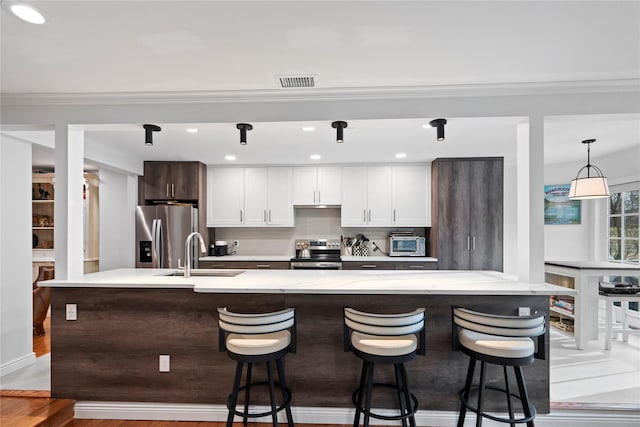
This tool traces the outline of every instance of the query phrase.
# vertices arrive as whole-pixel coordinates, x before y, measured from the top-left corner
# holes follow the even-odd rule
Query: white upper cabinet
[[[391,224],[391,167],[385,166],[377,166],[373,167],[344,167],[342,175],[342,197],[341,226],[387,226]]]
[[[207,168],[207,227],[222,226],[235,226],[242,225],[244,221],[244,182],[243,169],[239,168]]]
[[[207,227],[241,226],[294,226],[294,221],[292,199],[292,172],[290,167],[275,167],[271,168],[212,168],[208,169]]]
[[[267,213],[266,217],[268,225],[275,226],[294,226],[294,218],[292,198],[292,169],[288,167],[271,167],[267,169],[267,203],[266,207]]]
[[[393,166],[391,171],[392,195],[392,223],[394,226],[427,227],[431,225],[431,203],[430,166]]]
[[[319,167],[297,167],[293,168],[293,205],[340,205],[342,192],[341,183],[342,168],[337,166],[323,166]]]

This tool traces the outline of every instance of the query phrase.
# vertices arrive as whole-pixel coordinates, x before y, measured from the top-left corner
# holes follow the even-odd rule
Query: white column
[[[528,124],[519,124],[517,130],[517,214],[518,254],[518,276],[520,280],[532,282],[544,282],[544,276],[544,143],[543,138],[544,124],[542,116],[530,116]]]
[[[82,196],[84,153],[84,133],[80,131],[70,131],[67,124],[55,124],[55,218],[54,243],[56,270],[56,278],[65,279],[80,278],[83,274],[83,201]]]
[[[135,268],[135,209],[137,202],[137,176],[129,175],[104,168],[99,170],[100,182],[100,220],[99,224],[100,232],[99,242],[100,266],[101,271],[119,268]]]
[[[32,155],[31,144],[0,134],[0,318],[0,376],[21,368],[35,361],[35,356],[32,350],[32,272],[31,219],[31,169]]]

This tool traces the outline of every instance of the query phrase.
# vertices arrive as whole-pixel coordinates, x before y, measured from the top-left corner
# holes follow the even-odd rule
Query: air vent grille
[[[278,82],[281,88],[287,89],[296,88],[309,88],[316,87],[316,77],[313,75],[281,75],[276,77]]]

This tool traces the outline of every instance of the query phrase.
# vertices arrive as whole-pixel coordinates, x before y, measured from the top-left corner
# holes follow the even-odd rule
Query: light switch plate
[[[162,372],[170,372],[170,355],[159,355],[159,371]]]
[[[77,304],[66,304],[66,320],[71,321],[73,321],[77,320]]]
[[[518,310],[518,315],[521,316],[530,316],[530,307],[519,307]]]

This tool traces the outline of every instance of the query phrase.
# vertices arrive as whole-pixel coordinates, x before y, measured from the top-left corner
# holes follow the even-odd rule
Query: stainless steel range
[[[295,240],[295,246],[296,256],[290,260],[290,269],[331,269],[335,270],[342,269],[341,250],[341,244],[339,239],[317,239],[315,240]]]

